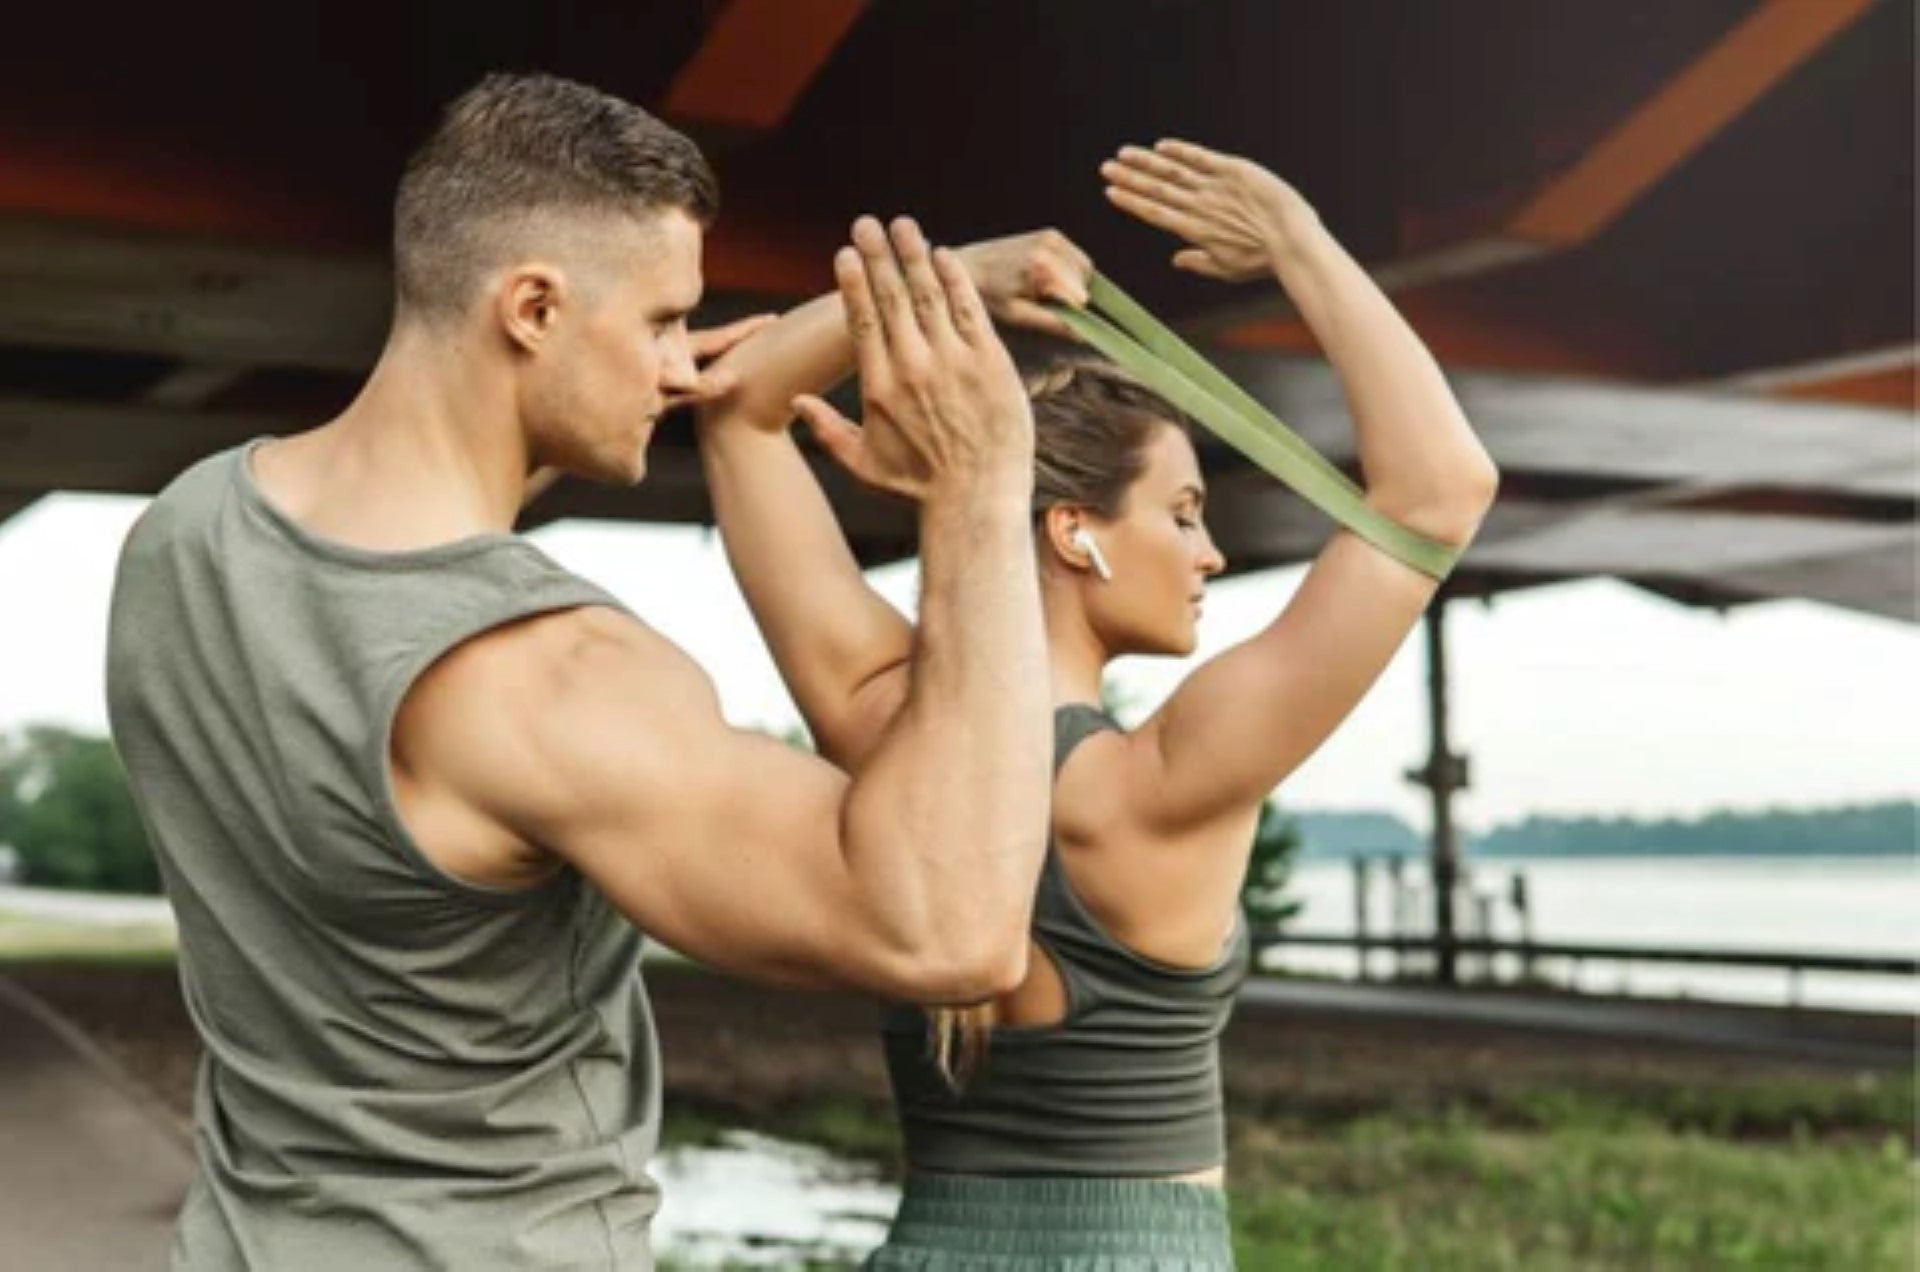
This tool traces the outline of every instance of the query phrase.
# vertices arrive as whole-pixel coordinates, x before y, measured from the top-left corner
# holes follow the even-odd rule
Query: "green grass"
[[[1913,1140],[1916,1117],[1916,1085],[1912,1074],[1864,1071],[1809,1075],[1730,1075],[1709,1085],[1649,1077],[1637,1080],[1587,1078],[1554,1082],[1533,1078],[1474,1088],[1448,1087],[1407,1091],[1384,1098],[1363,1095],[1305,1100],[1277,1100],[1264,1107],[1243,1102],[1229,1110],[1231,1123],[1274,1121],[1300,1126],[1314,1134],[1330,1133],[1365,1118],[1381,1117],[1409,1124],[1468,1118],[1490,1130],[1529,1132],[1582,1129],[1597,1131],[1662,1130],[1740,1141],[1818,1139],[1827,1142],[1862,1139],[1876,1143],[1891,1133]]]
[[[116,924],[79,923],[47,918],[0,914],[0,965],[27,963],[107,964],[111,965],[172,963],[177,945],[174,929],[165,923],[138,923]]]
[[[1490,1129],[1468,1115],[1413,1124],[1374,1117],[1329,1135],[1268,1124],[1239,1128],[1235,1144],[1233,1194],[1236,1243],[1242,1267],[1265,1269],[1529,1269],[1767,1268],[1868,1270],[1913,1268],[1914,1208],[1907,1142],[1890,1130],[1878,1143],[1735,1142],[1648,1123],[1610,1127],[1581,1125],[1531,1132]]]
[[[1706,1087],[1516,1086],[1493,1099],[1376,1110],[1352,1118],[1299,1120],[1280,1110],[1237,1109],[1231,1114],[1233,1215],[1240,1266],[1264,1272],[1394,1269],[1453,1272],[1511,1269],[1772,1269],[1903,1272],[1916,1267],[1913,1168],[1913,1081],[1898,1075],[1819,1074],[1741,1079]],[[669,1108],[667,1134],[672,1143],[712,1142],[726,1127],[742,1125],[887,1166],[897,1161],[897,1137],[884,1108],[843,1100],[798,1105],[750,1119],[724,1109]]]

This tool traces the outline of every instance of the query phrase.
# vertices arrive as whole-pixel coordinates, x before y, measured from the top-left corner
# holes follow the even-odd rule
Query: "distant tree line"
[[[33,726],[12,737],[0,735],[0,844],[12,848],[18,882],[41,887],[112,892],[159,893],[161,879],[114,747],[108,740],[52,726]]]
[[[1643,819],[1627,817],[1531,817],[1463,838],[1467,855],[1484,859],[1515,858],[1703,856],[1736,857],[1829,856],[1896,856],[1920,853],[1920,802],[1889,801],[1801,810],[1718,811],[1695,819]],[[1384,811],[1295,812],[1305,859],[1425,855],[1428,841],[1398,816]]]
[[[1809,810],[1718,811],[1697,819],[1636,820],[1623,818],[1530,818],[1476,838],[1471,851],[1478,857],[1701,856],[1738,857],[1911,855],[1920,850],[1920,802],[1891,801]]]

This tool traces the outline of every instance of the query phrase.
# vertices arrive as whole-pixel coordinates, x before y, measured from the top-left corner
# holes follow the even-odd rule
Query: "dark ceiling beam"
[[[370,367],[383,342],[391,304],[388,272],[383,264],[362,256],[337,256],[205,242],[201,240],[30,218],[0,217],[0,343],[157,355],[229,366],[283,366],[356,373]]]
[[[1536,189],[1500,226],[1449,245],[1378,266],[1372,271],[1386,291],[1401,291],[1472,278],[1561,251],[1591,240],[1806,60],[1872,8],[1879,0],[1764,0],[1676,76],[1634,108],[1574,164]],[[1230,336],[1244,347],[1292,347],[1298,314],[1284,298],[1271,297],[1257,303],[1223,307],[1193,319],[1187,326],[1196,336]]]
[[[196,411],[143,404],[86,404],[0,395],[0,484],[15,491],[49,492],[67,490],[151,495],[193,462],[255,436],[288,433],[312,422],[265,413]]]
[[[203,401],[218,393],[213,380],[252,367],[283,367],[358,375],[370,369],[385,339],[392,303],[389,271],[383,260],[366,254],[327,254],[209,242],[199,239],[29,217],[0,217],[0,343],[40,348],[91,350],[179,359],[199,370],[161,395],[199,393]],[[759,249],[765,256],[710,263],[709,272],[730,279],[776,276],[791,286],[822,289],[831,285],[829,250],[808,256],[806,274],[794,276],[801,263],[783,258],[777,240]],[[716,291],[701,309],[700,320],[717,324],[745,314],[783,308],[791,299],[785,293],[747,293],[729,289]]]

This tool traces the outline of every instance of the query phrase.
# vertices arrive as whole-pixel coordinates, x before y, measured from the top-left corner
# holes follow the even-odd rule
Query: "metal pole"
[[[1460,862],[1452,811],[1452,793],[1467,786],[1468,777],[1465,757],[1452,753],[1448,740],[1448,689],[1445,650],[1445,596],[1437,596],[1426,614],[1424,624],[1428,665],[1429,711],[1432,746],[1425,767],[1407,773],[1409,780],[1430,790],[1433,801],[1432,871],[1435,893],[1436,976],[1442,984],[1457,983],[1455,894]]]
[[[1370,863],[1365,857],[1356,857],[1352,863],[1355,904],[1355,919],[1356,933],[1359,940],[1358,951],[1359,978],[1362,982],[1369,980],[1369,950],[1366,942],[1369,936],[1369,919]]]

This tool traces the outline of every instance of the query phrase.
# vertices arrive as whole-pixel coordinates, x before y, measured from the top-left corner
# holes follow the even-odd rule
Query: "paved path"
[[[189,1147],[151,1098],[138,1095],[119,1071],[75,1030],[10,981],[0,975],[0,1235],[0,1272],[144,1272],[166,1268],[170,1229],[193,1172]]]

